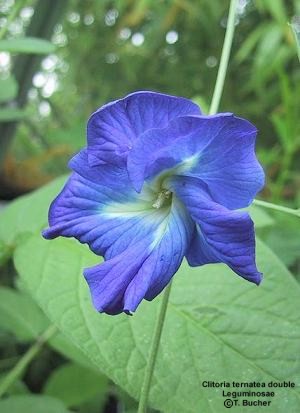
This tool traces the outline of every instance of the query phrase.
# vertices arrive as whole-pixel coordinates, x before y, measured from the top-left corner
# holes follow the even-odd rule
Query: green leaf
[[[51,347],[55,350],[61,354],[67,359],[72,361],[86,368],[91,369],[98,371],[86,355],[76,346],[68,339],[61,333],[56,334],[49,342],[50,347]]]
[[[13,396],[6,399],[0,401],[0,409],[1,413],[68,413],[62,402],[53,398],[48,396],[31,395]]]
[[[275,221],[274,220],[264,209],[259,207],[255,205],[251,205],[248,210],[249,213],[251,217],[254,222],[256,228],[259,228],[274,225]]]
[[[175,278],[150,395],[150,405],[166,413],[192,413],[196,411],[213,412],[223,411],[223,401],[218,389],[201,387],[204,380],[250,382],[255,381],[266,382],[288,380],[299,383],[300,377],[300,360],[298,356],[300,335],[299,313],[300,309],[300,287],[285,267],[267,247],[259,242],[257,246],[258,264],[265,278],[261,286],[257,287],[240,278],[222,264],[191,268],[184,263]],[[92,306],[88,289],[81,270],[98,262],[100,258],[94,255],[86,248],[73,240],[65,239],[46,241],[39,236],[33,236],[24,244],[19,246],[15,253],[15,265],[20,275],[39,304],[70,340],[80,347],[98,368],[132,396],[138,399],[160,298],[150,302],[143,302],[136,314],[132,317],[121,315],[114,317],[98,314]],[[276,397],[272,399],[272,413],[300,411],[300,398],[299,389],[282,388],[276,390]]]
[[[14,77],[10,76],[6,79],[0,79],[0,103],[8,101],[13,99],[16,97],[18,90],[18,85]]]
[[[272,249],[280,258],[287,266],[291,266],[296,263],[299,258],[299,219],[293,216],[291,216],[278,212],[274,215],[275,219],[275,225],[268,229],[268,232],[264,236],[264,240]]]
[[[33,37],[26,37],[24,38],[8,39],[4,40],[0,40],[0,51],[15,53],[38,54],[49,54],[55,52],[56,48],[54,44],[46,40]]]
[[[0,287],[0,327],[5,330],[15,335],[19,341],[27,341],[32,340],[45,330],[48,323],[46,318],[31,298],[17,291],[7,287]]]
[[[25,111],[20,109],[14,108],[2,108],[4,109],[0,109],[0,122],[10,122],[24,119],[27,116]],[[0,138],[1,140],[1,136]]]
[[[0,328],[14,335],[19,342],[23,342],[32,341],[38,337],[50,325],[50,321],[44,314],[31,297],[22,292],[6,287],[0,287]],[[68,359],[72,360],[87,368],[91,369],[93,366],[85,354],[61,334],[57,334],[50,340],[49,345]]]
[[[21,292],[5,287],[0,287],[0,325],[3,329],[12,333],[20,341],[34,340],[44,331],[51,325],[49,320],[37,305],[35,301],[29,296]],[[88,369],[94,368],[93,364],[90,361],[85,354],[61,333],[58,333],[48,342],[49,346],[61,354],[69,360],[75,362]]]
[[[43,393],[55,397],[63,401],[67,407],[72,407],[80,405],[85,402],[102,393],[104,403],[106,394],[108,389],[108,379],[104,376],[94,371],[75,364],[70,363],[62,366],[54,371],[46,383]]]
[[[36,191],[31,194],[20,197],[4,209],[0,214],[0,240],[6,245],[13,246],[24,237],[41,230],[47,225],[47,218],[48,208],[51,202],[58,193],[64,184],[66,177],[64,176],[55,180]]]

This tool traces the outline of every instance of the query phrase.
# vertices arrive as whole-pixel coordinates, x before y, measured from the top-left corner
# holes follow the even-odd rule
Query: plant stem
[[[0,33],[0,40],[2,40],[6,33],[8,29],[10,24],[15,18],[23,6],[25,2],[25,0],[20,0],[16,2],[12,8],[12,9],[3,27],[1,28]]]
[[[150,349],[148,361],[146,368],[143,382],[141,390],[140,399],[137,413],[146,413],[148,398],[154,369],[163,328],[165,318],[171,289],[171,281],[166,288],[163,295],[161,304],[158,316]]]
[[[30,363],[37,355],[41,350],[46,342],[57,332],[57,326],[51,325],[42,335],[38,337],[36,341],[28,350],[19,360],[15,366],[4,378],[0,383],[0,398],[4,395],[12,384],[20,377],[26,368]]]
[[[221,55],[220,64],[218,70],[214,91],[210,108],[209,113],[211,115],[217,113],[219,106],[223,90],[225,78],[228,66],[229,58],[233,39],[235,27],[235,16],[236,12],[237,0],[231,0],[230,5],[225,36],[224,42]]]
[[[253,204],[266,208],[275,210],[279,211],[293,215],[300,217],[300,209],[295,209],[283,206],[268,202],[256,199],[254,201],[253,199]]]

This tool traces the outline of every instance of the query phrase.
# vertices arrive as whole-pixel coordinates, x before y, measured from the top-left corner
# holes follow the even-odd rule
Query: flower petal
[[[92,250],[99,255],[107,254],[111,256],[118,245],[122,245],[125,250],[133,238],[144,237],[144,226],[139,225],[147,214],[147,226],[146,231],[150,232],[156,228],[160,221],[164,219],[164,214],[152,208],[153,194],[149,189],[138,195],[130,186],[123,175],[121,182],[114,178],[115,166],[102,165],[98,171],[98,183],[103,176],[103,183],[99,184],[76,173],[72,174],[62,191],[52,203],[49,212],[49,228],[43,232],[44,238],[51,239],[61,236],[77,238],[82,243],[87,243]],[[105,185],[105,174],[111,174],[111,180],[110,185]],[[122,247],[117,247],[119,253]],[[88,178],[97,178],[93,175]]]
[[[172,188],[184,203],[193,218],[197,223],[200,230],[199,236],[194,239],[192,247],[187,255],[190,265],[199,265],[210,262],[222,262],[226,264],[236,273],[249,281],[259,284],[262,277],[261,273],[257,270],[255,259],[255,238],[253,222],[246,212],[232,211],[214,202],[208,194],[204,185],[199,184],[199,180],[188,177],[177,177],[172,180],[171,184]],[[197,248],[199,252],[199,257],[197,257]]]
[[[247,121],[228,113],[209,116],[188,116],[179,118],[171,122],[166,129],[153,129],[143,134],[135,144],[128,157],[127,167],[130,178],[136,190],[140,190],[145,179],[151,180],[159,174],[167,176],[173,174],[196,177],[203,182],[207,183],[207,187],[214,200],[231,209],[246,207],[251,203],[254,197],[264,184],[264,173],[256,158],[254,150],[256,131],[255,127]]]
[[[140,191],[143,184],[144,180],[167,171],[172,168],[174,168],[171,172],[176,173],[175,169],[181,166],[185,169],[189,169],[192,165],[186,165],[191,158],[195,156],[199,158],[201,152],[216,136],[220,135],[228,119],[234,116],[229,113],[210,116],[185,116],[172,120],[166,128],[162,129],[152,129],[146,132],[135,142],[127,160],[127,167],[130,178],[136,190]]]
[[[150,232],[137,242],[132,243],[128,248],[99,265],[85,270],[85,276],[90,287],[93,302],[95,307],[98,311],[110,314],[117,314],[121,312],[133,313],[143,298],[150,300],[157,296],[168,283],[179,267],[186,251],[192,234],[194,225],[181,203],[175,200],[169,214],[159,224],[154,232]]]
[[[133,144],[142,133],[152,128],[165,128],[171,120],[177,117],[192,114],[201,114],[200,110],[198,106],[188,99],[153,92],[141,91],[129,95],[122,99],[113,102],[103,106],[99,109],[90,117],[87,130],[88,140],[88,155],[90,167],[106,163],[118,165],[122,164]]]

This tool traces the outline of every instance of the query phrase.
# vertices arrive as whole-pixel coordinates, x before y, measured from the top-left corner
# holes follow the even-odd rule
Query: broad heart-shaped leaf
[[[4,400],[0,400],[0,412],[3,413],[67,413],[69,412],[64,406],[62,402],[54,398],[48,396],[30,395],[19,395],[17,396],[12,396]]]
[[[0,41],[0,51],[4,51],[14,53],[38,54],[49,54],[54,52],[56,48],[55,45],[48,41],[47,40],[33,37],[23,37],[25,38],[6,39]]]
[[[257,252],[259,267],[264,271],[265,279],[260,287],[248,283],[220,264],[194,268],[183,264],[174,280],[150,395],[150,404],[165,413],[224,412],[223,400],[220,388],[202,388],[202,381],[266,382],[288,380],[300,385],[300,366],[299,351],[300,329],[299,313],[300,309],[300,287],[284,266],[266,246],[258,242]],[[69,338],[88,355],[98,368],[134,397],[138,399],[160,298],[150,303],[144,301],[133,317],[122,315],[114,317],[98,314],[92,307],[87,285],[82,275],[82,268],[96,263],[100,260],[86,248],[75,241],[67,239],[45,241],[38,235],[34,235],[15,251],[16,268],[33,296],[48,315]],[[276,390],[276,396],[271,401],[271,413],[294,412],[300,411],[300,401],[299,388],[285,388]],[[253,408],[244,407],[241,412],[253,412]]]

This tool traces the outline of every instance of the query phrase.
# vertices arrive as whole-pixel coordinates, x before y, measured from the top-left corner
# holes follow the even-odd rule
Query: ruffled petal
[[[101,185],[111,189],[117,194],[127,194],[129,189],[131,188],[131,185],[126,168],[124,166],[110,165],[102,165],[91,167],[88,162],[88,153],[86,147],[70,159],[68,164],[69,168],[70,168],[79,175],[94,183],[98,185],[101,183]]]
[[[188,116],[179,118],[171,122],[166,129],[153,129],[143,134],[135,144],[128,157],[127,167],[130,178],[136,190],[140,191],[145,179],[151,180],[158,176],[165,177],[172,175],[192,176],[207,184],[207,188],[214,200],[230,209],[242,208],[249,205],[256,194],[264,185],[264,173],[256,158],[254,150],[256,130],[252,124],[245,120],[228,113],[209,116]]]
[[[194,224],[181,202],[175,198],[158,208],[153,206],[158,194],[146,185],[140,194],[136,193],[130,185],[126,173],[122,173],[122,168],[106,165],[90,168],[86,164],[87,153],[83,151],[74,157],[70,164],[73,169],[80,171],[72,174],[61,193],[52,203],[49,213],[49,228],[43,232],[44,238],[51,239],[59,236],[74,237],[82,243],[87,243],[94,253],[105,256],[105,262],[84,272],[90,287],[94,304],[97,310],[112,314],[123,312],[133,312],[143,298],[152,299],[163,289],[177,270],[187,250],[193,231]]]
[[[90,117],[87,130],[88,140],[88,155],[90,167],[106,163],[118,165],[123,164],[132,146],[139,136],[146,131],[152,128],[165,128],[171,120],[179,116],[196,114],[197,115],[201,113],[199,107],[191,101],[187,99],[153,92],[141,91],[129,95],[122,99],[113,102],[103,106]]]
[[[174,199],[171,210],[159,224],[155,230],[147,234],[137,242],[135,241],[126,249],[99,265],[85,270],[84,274],[89,285],[94,305],[98,311],[110,314],[127,313],[133,313],[143,298],[150,300],[157,296],[168,283],[179,267],[185,254],[192,235],[194,224],[187,214],[186,210],[179,201]]]
[[[197,179],[188,177],[177,177],[172,180],[171,184],[172,188],[184,203],[191,215],[193,219],[198,225],[198,235],[194,238],[192,246],[187,255],[190,265],[199,265],[210,262],[222,262],[226,264],[236,273],[249,281],[259,284],[263,275],[257,269],[255,261],[255,241],[254,226],[252,221],[247,212],[232,211],[214,202],[208,194],[205,186],[201,185]],[[197,259],[197,249],[200,253]]]
[[[201,151],[217,136],[221,133],[228,119],[232,118],[233,114],[219,114],[212,116],[183,116],[170,122],[166,128],[162,129],[154,129],[147,131],[135,142],[131,151],[128,156],[127,163],[128,174],[136,190],[140,191],[145,180],[150,179],[158,175],[166,173],[170,175],[177,173],[182,173],[198,163]]]

